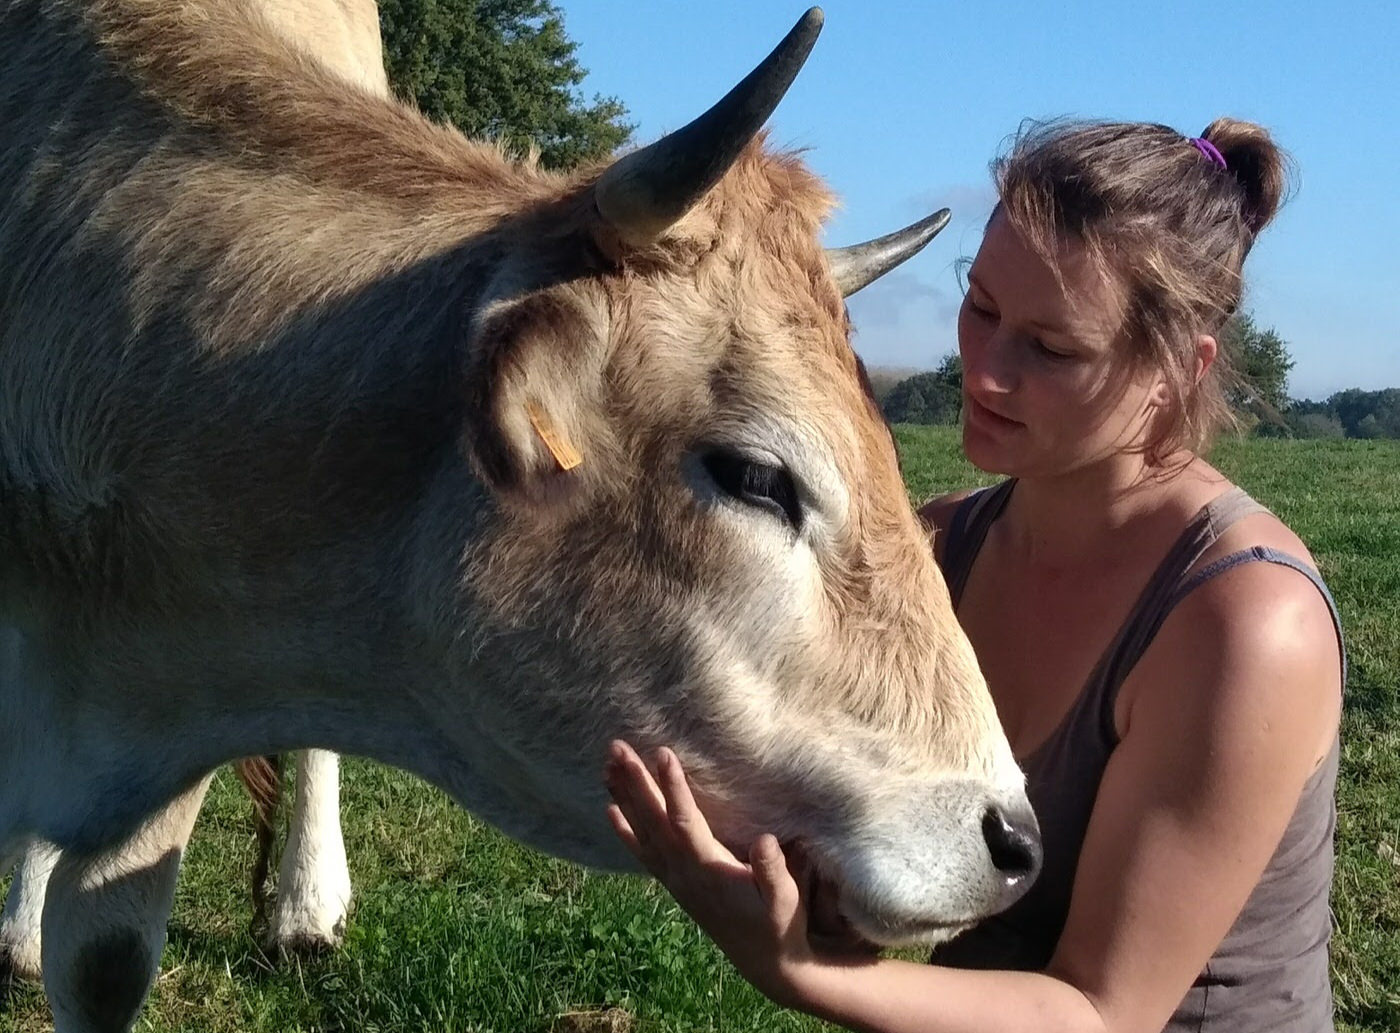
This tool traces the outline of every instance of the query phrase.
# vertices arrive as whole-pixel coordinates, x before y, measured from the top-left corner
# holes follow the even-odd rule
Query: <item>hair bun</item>
[[[1273,219],[1288,193],[1291,162],[1288,157],[1274,142],[1267,130],[1254,123],[1228,118],[1220,118],[1212,122],[1201,134],[1201,138],[1212,144],[1224,158],[1228,169],[1239,182],[1242,192],[1242,217],[1255,236]]]

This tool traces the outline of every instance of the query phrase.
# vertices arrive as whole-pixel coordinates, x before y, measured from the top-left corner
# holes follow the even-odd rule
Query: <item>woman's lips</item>
[[[1020,422],[1001,415],[983,405],[972,396],[966,395],[965,402],[969,415],[976,423],[987,428],[997,430],[1010,430],[1024,426]]]

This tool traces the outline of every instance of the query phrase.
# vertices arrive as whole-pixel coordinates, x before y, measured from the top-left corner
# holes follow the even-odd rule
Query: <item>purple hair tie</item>
[[[1219,150],[1209,141],[1202,138],[1190,138],[1190,143],[1204,156],[1222,169],[1227,169],[1226,160]]]

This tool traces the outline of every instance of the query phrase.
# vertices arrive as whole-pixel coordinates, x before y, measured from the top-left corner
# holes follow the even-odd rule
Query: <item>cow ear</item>
[[[597,330],[581,307],[553,292],[542,292],[491,306],[476,322],[468,342],[467,397],[464,449],[479,477],[496,495],[535,503],[573,492],[589,461],[588,428],[597,423],[596,395],[599,378],[585,357],[599,350],[585,347]]]

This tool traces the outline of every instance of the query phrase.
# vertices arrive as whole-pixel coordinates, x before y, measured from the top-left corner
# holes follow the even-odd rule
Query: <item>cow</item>
[[[802,846],[845,923],[875,944],[937,942],[1017,899],[1039,867],[1038,833],[1014,759],[901,480],[896,450],[849,343],[843,299],[919,248],[947,220],[944,212],[871,244],[825,253],[817,237],[832,196],[797,156],[768,147],[761,128],[805,60],[822,22],[814,8],[738,86],[692,123],[618,159],[560,175],[463,136],[334,71],[290,41],[250,0],[12,0],[0,18],[3,147],[0,163],[0,861],[34,838],[59,848],[42,913],[44,982],[59,1033],[129,1030],[156,970],[181,852],[214,768],[232,758],[314,746],[371,757],[419,774],[513,837],[603,869],[632,866],[605,822],[599,768],[607,740],[676,747],[722,840],[739,847],[763,829]]]
[[[277,896],[270,915],[265,915],[265,868],[271,848],[271,825],[281,785],[270,782],[274,774],[256,761],[239,765],[239,773],[258,803],[259,856],[253,878],[257,923],[266,918],[268,945],[275,956],[290,952],[318,952],[340,944],[351,900],[351,885],[339,821],[338,758],[328,751],[308,750],[296,754],[293,803],[286,846],[281,858]],[[256,12],[289,43],[314,57],[330,71],[387,100],[390,90],[384,65],[377,4],[371,0],[261,0]],[[52,845],[35,839],[27,844],[16,868],[0,919],[0,982],[14,978],[33,980],[40,978],[41,912],[45,886],[59,853]]]

